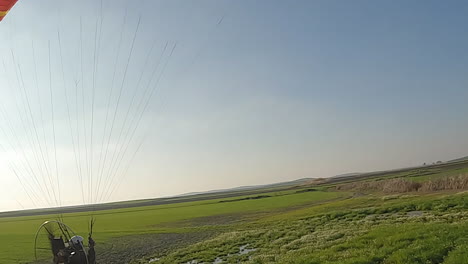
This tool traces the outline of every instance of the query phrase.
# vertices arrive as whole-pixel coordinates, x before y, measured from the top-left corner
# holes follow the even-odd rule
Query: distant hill
[[[214,190],[199,192],[192,192],[179,195],[171,196],[172,197],[182,197],[195,195],[206,194],[211,194],[229,192],[246,191],[251,190],[255,190],[269,188],[281,187],[294,186],[301,185],[311,181],[315,179],[311,178],[302,178],[296,180],[276,183],[270,184],[261,185],[243,186],[231,188]]]
[[[261,185],[245,186],[201,192],[194,192],[166,197],[128,201],[124,201],[92,205],[67,206],[58,208],[50,208],[34,209],[6,212],[0,212],[0,218],[5,217],[11,217],[67,213],[86,212],[92,210],[96,211],[113,209],[160,205],[196,201],[234,197],[245,195],[256,195],[273,191],[294,188],[304,188],[310,186],[314,186],[337,183],[353,180],[358,180],[376,177],[381,177],[393,173],[409,171],[415,169],[421,169],[455,167],[465,166],[464,164],[468,163],[468,155],[442,163],[394,169],[381,171],[367,172],[357,172],[341,174],[325,178],[303,178],[295,180]]]
[[[362,172],[356,172],[352,173],[349,173],[341,174],[333,176],[332,177],[332,178],[337,177],[347,177],[354,176],[362,174],[365,174]]]
[[[247,195],[266,193],[278,190],[282,190],[297,187],[304,183],[312,180],[310,177],[296,180],[263,185],[247,186],[243,186],[234,188],[219,190],[215,190],[204,192],[196,192],[173,196],[150,199],[143,199],[139,200],[115,202],[90,205],[67,206],[56,208],[29,209],[16,211],[0,212],[0,218],[5,217],[12,217],[42,215],[69,213],[87,212],[92,210],[96,211],[138,207],[159,205],[208,200],[217,199],[228,198]]]
[[[466,157],[463,157],[447,161],[448,162],[455,162],[464,161],[468,160],[468,156],[464,156]]]

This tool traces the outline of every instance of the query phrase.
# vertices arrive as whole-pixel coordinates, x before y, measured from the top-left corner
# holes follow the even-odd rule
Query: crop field
[[[438,165],[401,171],[376,173],[365,177],[350,177],[339,181],[331,180],[318,184],[308,184],[237,196],[228,195],[222,198],[211,199],[87,212],[67,213],[62,216],[65,223],[77,233],[87,237],[90,214],[96,219],[94,237],[97,242],[98,263],[422,263],[465,263],[468,258],[468,193],[465,186],[468,163],[459,162],[455,164]],[[0,217],[0,263],[48,263],[45,254],[39,262],[34,262],[33,240],[37,228],[46,220],[56,219],[58,215],[32,215],[17,217]]]

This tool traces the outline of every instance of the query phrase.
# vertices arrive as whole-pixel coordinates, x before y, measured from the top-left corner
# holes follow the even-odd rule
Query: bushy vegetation
[[[451,176],[423,181],[424,182],[416,182],[407,178],[397,178],[372,181],[355,182],[343,184],[336,186],[337,190],[349,190],[370,192],[371,191],[380,191],[386,193],[393,193],[414,192],[419,191],[424,192],[428,192],[446,190],[468,190],[468,174],[461,174],[457,176]]]
[[[423,183],[419,190],[428,192],[429,191],[452,190],[468,190],[468,175],[466,174],[460,174],[462,175],[440,178],[436,179],[427,181]]]

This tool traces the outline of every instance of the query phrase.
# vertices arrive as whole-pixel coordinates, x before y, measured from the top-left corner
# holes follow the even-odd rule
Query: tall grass
[[[414,192],[418,191],[423,192],[439,191],[444,190],[468,190],[468,174],[461,174],[457,176],[450,176],[422,182],[416,182],[403,178],[397,178],[384,180],[363,182],[353,182],[336,186],[337,190],[372,191],[381,191],[387,193],[395,193]]]

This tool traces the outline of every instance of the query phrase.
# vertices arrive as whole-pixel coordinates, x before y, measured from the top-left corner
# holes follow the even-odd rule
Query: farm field
[[[105,210],[63,214],[63,219],[76,233],[87,236],[89,216],[93,215],[96,221],[93,235],[98,244],[97,249],[99,263],[416,263],[461,263],[468,258],[468,191],[458,187],[436,190],[423,189],[431,183],[445,179],[466,181],[465,171],[468,165],[462,162],[424,168],[409,169],[405,171],[376,173],[363,178],[354,176],[336,181],[332,178],[318,185],[310,184],[288,187],[268,192],[259,189],[257,194],[234,196],[228,195],[224,198]],[[41,252],[42,261],[34,262],[34,235],[40,224],[47,220],[55,219],[58,215],[32,215],[28,216],[0,218],[0,238],[1,244],[0,263],[49,263],[46,259],[48,252]],[[399,186],[403,183],[408,185],[421,184],[419,190],[385,189],[387,185]]]

